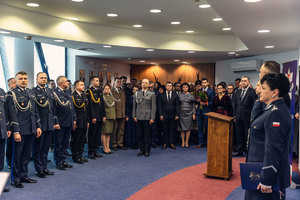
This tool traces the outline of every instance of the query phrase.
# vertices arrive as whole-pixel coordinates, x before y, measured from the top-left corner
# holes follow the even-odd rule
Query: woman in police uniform
[[[283,97],[288,94],[290,86],[288,78],[283,74],[266,74],[261,80],[262,87],[261,85],[260,101],[264,102],[267,105],[263,112],[257,115],[256,118],[252,120],[249,141],[249,146],[247,160],[246,162],[259,162],[264,164],[260,176],[260,183],[257,188],[257,190],[246,190],[245,197],[246,200],[251,199],[259,200],[260,199],[266,200],[267,199],[285,199],[285,190],[290,184],[289,148],[290,142],[292,124],[290,110],[284,102]],[[280,191],[272,191],[272,186],[275,181],[278,177]]]
[[[102,127],[102,133],[101,138],[103,146],[103,153],[108,154],[112,153],[109,146],[110,142],[110,136],[113,130],[114,125],[114,121],[116,117],[115,106],[115,101],[110,91],[110,86],[107,84],[105,84],[103,90],[103,98],[105,107],[106,117],[103,121],[104,123]]]

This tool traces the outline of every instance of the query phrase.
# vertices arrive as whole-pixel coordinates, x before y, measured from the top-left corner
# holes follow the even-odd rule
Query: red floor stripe
[[[233,161],[233,173],[232,177],[228,181],[217,179],[207,178],[202,174],[206,172],[207,163],[205,163],[186,168],[175,172],[156,181],[145,187],[127,199],[130,200],[142,200],[164,199],[173,200],[182,199],[197,200],[206,199],[223,200],[235,189],[241,184],[240,180],[239,167],[239,162],[245,162],[245,158],[234,158]]]

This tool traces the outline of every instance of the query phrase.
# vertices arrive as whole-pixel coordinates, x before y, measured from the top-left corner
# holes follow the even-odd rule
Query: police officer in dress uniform
[[[59,76],[56,81],[58,86],[53,92],[56,103],[56,112],[59,124],[59,128],[55,132],[55,152],[54,157],[57,169],[61,170],[65,170],[66,168],[70,168],[74,167],[66,162],[66,153],[69,143],[71,133],[71,129],[76,125],[76,115],[70,91],[68,90],[69,84],[67,78],[64,76]]]
[[[0,170],[1,172],[4,166],[4,163],[5,147],[6,138],[9,138],[11,134],[9,127],[9,123],[7,115],[6,104],[6,97],[5,92],[4,90],[0,88]],[[11,190],[8,188],[4,188],[3,192],[8,192]]]
[[[88,159],[84,158],[83,155],[84,147],[86,139],[86,132],[89,125],[88,105],[89,105],[88,99],[86,95],[84,93],[85,88],[84,83],[83,81],[78,80],[74,82],[75,90],[72,95],[72,97],[75,108],[77,118],[76,127],[75,126],[73,130],[72,149],[71,147],[72,154],[72,158],[75,163],[83,164],[84,162],[88,162]]]
[[[104,116],[105,118],[106,116],[104,106],[104,102],[101,96],[101,91],[99,88],[99,78],[97,77],[93,77],[91,81],[91,86],[90,88],[86,90],[85,94],[87,95],[89,102],[89,111],[90,125],[88,133],[88,154],[90,159],[97,159],[94,157],[104,157],[101,155],[97,152],[99,143],[100,143],[101,137],[101,130]]]
[[[260,183],[258,186],[257,190],[246,190],[245,197],[246,200],[254,200],[261,199],[266,200],[285,199],[285,190],[290,184],[289,150],[292,126],[292,121],[289,108],[284,101],[284,96],[288,93],[290,85],[288,78],[283,74],[266,74],[261,80],[261,84],[260,101],[264,102],[267,105],[263,112],[257,115],[252,122],[250,132],[248,153],[246,162],[264,163],[260,176]],[[272,187],[277,177],[279,180],[279,187],[280,191],[272,191]]]
[[[49,171],[47,167],[48,159],[48,154],[51,142],[53,136],[54,128],[58,128],[59,126],[56,114],[56,104],[54,99],[53,90],[46,87],[47,81],[47,75],[43,72],[39,72],[36,79],[37,85],[33,90],[36,97],[36,101],[41,121],[42,130],[43,134],[39,138],[35,138],[34,142],[34,146],[33,157],[36,174],[39,178],[44,178],[48,175],[54,175],[54,172]]]
[[[37,139],[42,133],[41,128],[40,119],[37,107],[35,94],[31,89],[26,88],[28,83],[27,73],[23,71],[16,73],[17,87],[11,91],[7,92],[7,105],[9,120],[11,124],[11,129],[14,137],[14,141],[13,148],[14,148],[13,159],[12,157],[13,162],[11,167],[12,175],[11,174],[12,185],[18,188],[22,188],[25,186],[20,182],[31,183],[36,183],[37,181],[29,178],[27,174],[28,174],[28,164],[30,160],[30,157],[34,139],[34,135]]]

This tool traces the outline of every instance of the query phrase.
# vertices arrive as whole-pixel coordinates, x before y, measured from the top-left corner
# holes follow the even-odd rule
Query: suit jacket
[[[56,105],[52,89],[46,88],[46,92],[45,92],[38,86],[34,88],[33,89],[34,93],[35,93],[38,110],[41,121],[41,126],[42,131],[53,131],[54,129],[54,125],[59,123],[56,115]],[[48,104],[45,103],[48,102]]]
[[[116,114],[116,118],[124,118],[126,117],[125,113],[126,101],[126,97],[125,90],[121,89],[117,90],[114,86],[111,90],[111,92],[113,96],[116,100],[120,100],[121,101],[116,101],[115,104]]]
[[[211,111],[212,103],[213,105],[213,100],[215,95],[214,90],[213,90],[208,87],[207,91],[206,91],[208,99],[208,103],[207,107],[205,104],[203,107],[203,112],[202,112],[203,114]],[[203,87],[200,91],[204,91]]]
[[[70,128],[74,126],[74,121],[77,121],[76,114],[74,107],[74,106],[70,91],[66,89],[67,90],[62,91],[58,86],[54,91],[54,94],[56,102],[56,110],[57,116],[59,123],[60,127]]]
[[[260,183],[267,186],[272,186],[277,174],[278,175],[280,188],[287,188],[290,184],[290,176],[289,153],[290,140],[292,128],[292,121],[289,109],[282,98],[273,102],[265,108],[265,110],[252,121],[251,125],[249,141],[249,146],[247,158],[247,162],[258,162],[263,163],[263,167],[264,166],[260,175]]]
[[[75,90],[72,95],[73,102],[75,107],[76,117],[77,117],[76,126],[79,128],[85,128],[87,127],[87,123],[89,123],[89,112],[88,110],[89,106],[89,102],[87,97],[83,92],[82,94],[82,98]]]
[[[6,95],[4,90],[0,88],[0,139],[1,139],[7,138],[7,130],[9,130],[9,123],[7,113],[8,115],[7,111],[6,100]]]
[[[241,101],[241,96],[242,90],[238,90],[235,95],[234,102],[233,101],[234,117],[237,119],[235,120],[249,121],[250,123],[251,112],[254,104],[257,98],[257,96],[254,89],[253,89],[249,87],[244,95],[242,102]]]
[[[133,108],[132,117],[135,118],[136,116],[137,120],[148,120],[152,119],[155,120],[156,110],[156,98],[155,93],[148,90],[147,90],[143,96],[143,90],[136,91],[133,102]]]
[[[36,129],[41,127],[40,118],[37,107],[35,93],[31,90],[27,88],[26,88],[24,92],[20,87],[17,86],[16,88],[12,90],[7,93],[7,105],[9,121],[11,122],[11,127],[12,133],[14,133],[18,132],[22,135],[28,135],[36,133]],[[32,105],[26,110],[22,110],[28,107],[29,103]]]
[[[105,112],[104,103],[100,89],[97,90],[93,87],[88,88],[85,93],[88,99],[89,103],[89,114],[90,120],[92,119],[96,119],[97,122],[102,122],[103,118],[104,117],[106,116]]]
[[[178,116],[179,118],[180,106],[179,99],[177,94],[175,91],[171,91],[171,98],[168,102],[167,97],[167,91],[166,91],[159,95],[158,100],[158,112],[159,116],[162,116],[167,119],[174,119],[175,121],[175,116]]]

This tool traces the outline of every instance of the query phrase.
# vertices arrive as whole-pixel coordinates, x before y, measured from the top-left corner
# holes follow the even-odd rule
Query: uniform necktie
[[[170,101],[170,92],[168,92],[168,101]]]
[[[144,93],[145,93],[143,90],[143,95],[144,97]]]

